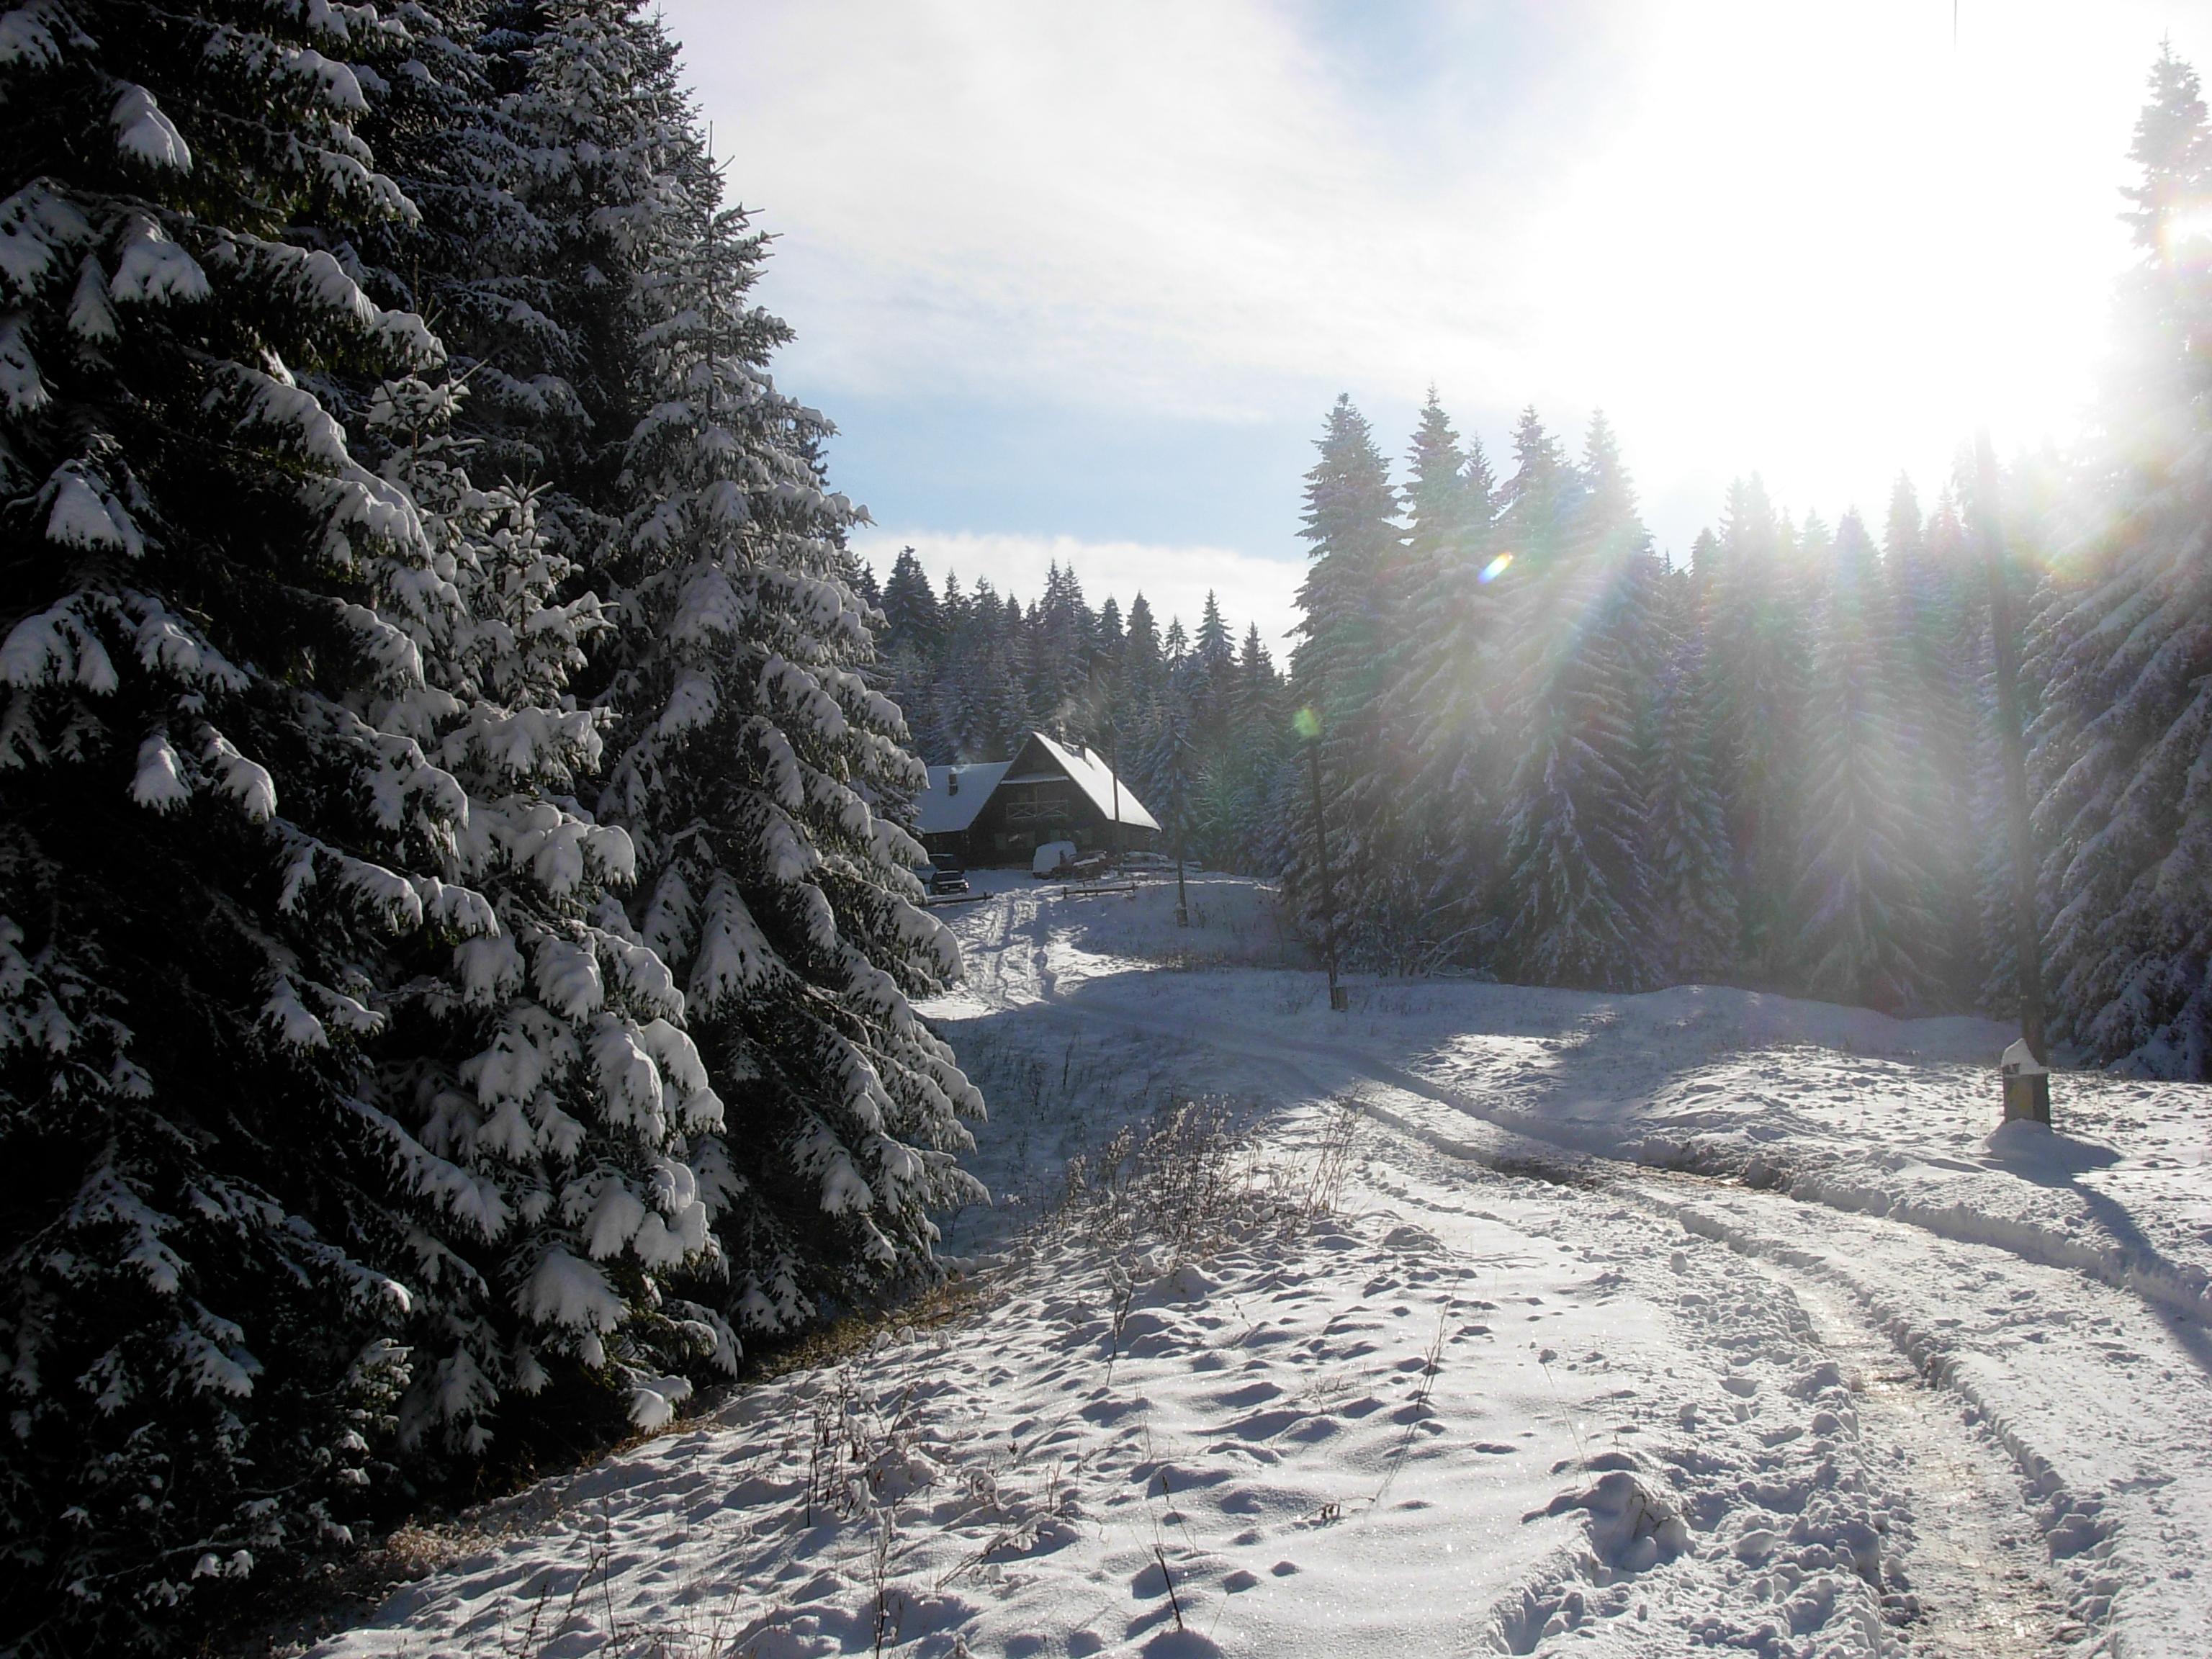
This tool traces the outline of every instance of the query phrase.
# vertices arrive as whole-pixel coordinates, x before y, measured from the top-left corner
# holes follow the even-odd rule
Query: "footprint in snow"
[[[1224,1651],[1218,1644],[1196,1631],[1170,1629],[1162,1632],[1146,1643],[1139,1651],[1148,1659],[1212,1659]]]

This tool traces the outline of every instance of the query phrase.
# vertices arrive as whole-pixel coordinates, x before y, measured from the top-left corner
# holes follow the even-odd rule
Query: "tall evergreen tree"
[[[774,386],[766,363],[787,331],[749,300],[764,247],[741,210],[724,209],[695,123],[666,79],[639,100],[663,114],[664,191],[683,205],[659,216],[635,266],[646,353],[643,410],[624,447],[619,486],[631,504],[617,544],[605,705],[616,714],[615,758],[601,809],[638,842],[641,901],[627,920],[676,974],[727,1117],[720,1137],[699,1127],[687,1173],[714,1210],[728,1270],[720,1301],[738,1328],[775,1332],[810,1316],[824,1299],[849,1300],[929,1270],[933,1206],[969,1200],[979,1190],[956,1162],[981,1099],[905,1000],[957,972],[957,951],[944,927],[915,905],[920,847],[900,825],[924,779],[897,709],[860,674],[872,648],[864,612],[838,572],[851,504],[826,489],[817,459],[827,424]],[[645,40],[638,58],[656,76],[672,74],[658,27],[619,6],[617,22]]]
[[[943,648],[945,621],[927,575],[910,545],[902,550],[883,588],[882,608],[886,623],[880,644],[887,653],[909,649],[923,659],[934,658]]]
[[[1441,413],[1425,410],[1416,441],[1408,497],[1407,595],[1400,701],[1413,749],[1414,802],[1423,819],[1420,832],[1429,870],[1431,953],[1462,966],[1480,960],[1500,849],[1499,802],[1503,791],[1496,716],[1506,676],[1499,630],[1498,578],[1512,562],[1500,559],[1492,526],[1498,506],[1497,487],[1480,444],[1471,438],[1462,445]]]
[[[1226,736],[1209,762],[1201,786],[1205,799],[1201,828],[1205,856],[1219,868],[1252,872],[1270,868],[1267,812],[1270,791],[1291,734],[1287,712],[1282,706],[1281,683],[1255,624],[1248,628],[1234,670],[1223,718]]]
[[[912,547],[899,553],[882,593],[883,630],[876,644],[888,692],[901,711],[915,741],[927,760],[942,748],[946,712],[941,693],[947,643],[947,619]]]
[[[1334,912],[1340,933],[1352,944],[1375,938],[1371,924],[1376,883],[1394,877],[1375,835],[1391,807],[1376,752],[1382,722],[1389,606],[1386,588],[1400,548],[1395,495],[1370,428],[1346,396],[1340,396],[1328,415],[1316,465],[1308,474],[1303,537],[1310,544],[1310,562],[1297,596],[1302,613],[1291,666],[1292,696],[1319,744],[1336,893],[1324,901],[1310,835],[1292,875],[1310,928],[1320,929],[1326,912]],[[1386,952],[1395,941],[1374,940]]]
[[[1526,559],[1516,558],[1514,590],[1515,672],[1507,702],[1516,747],[1505,790],[1500,964],[1507,973],[1552,983],[1632,988],[1651,975],[1643,854],[1639,681],[1647,671],[1651,555],[1608,427],[1593,421],[1583,468],[1573,469],[1530,410],[1516,434],[1516,473],[1509,485],[1505,535]]]
[[[1903,662],[1875,550],[1856,512],[1840,520],[1814,628],[1814,657],[1806,714],[1804,847],[1797,914],[1802,920],[1797,946],[1805,983],[1818,994],[1893,1011],[1917,1003],[1927,991],[1934,932],[1929,902],[1934,888],[1921,858],[1933,826],[1914,817],[1912,784],[1920,768],[1898,709]]]
[[[1194,648],[1201,671],[1211,679],[1218,680],[1225,686],[1229,672],[1237,651],[1229,628],[1223,617],[1216,592],[1208,589]]]
[[[1125,626],[1118,599],[1109,594],[1099,609],[1097,622],[1098,645],[1109,669],[1118,671],[1124,643]]]
[[[1785,969],[1794,934],[1793,908],[1799,850],[1803,708],[1806,693],[1807,610],[1789,535],[1759,480],[1732,484],[1709,576],[1703,582],[1710,667],[1717,720],[1727,738],[1717,757],[1737,868],[1738,908],[1745,929],[1742,958],[1762,974]]]
[[[1898,659],[1890,690],[1907,775],[1899,781],[1907,819],[1925,828],[1917,849],[1929,881],[1930,933],[1908,944],[1948,1006],[1966,1006],[1973,998],[1980,979],[1974,793],[1977,755],[1973,572],[1963,566],[1956,538],[1931,539],[1910,480],[1900,476],[1893,491],[1884,529],[1882,568]]]
[[[483,930],[477,902],[441,886],[441,848],[462,827],[460,793],[404,717],[426,686],[417,646],[380,611],[441,580],[422,520],[406,494],[363,465],[303,376],[435,370],[440,349],[416,316],[379,309],[319,241],[410,208],[352,130],[366,102],[348,51],[381,44],[373,13],[216,3],[185,9],[90,1],[15,12],[0,34],[0,1371],[11,1427],[0,1441],[0,1624],[52,1652],[155,1648],[262,1567],[345,1540],[405,1366],[399,1342],[410,1299],[390,1231],[407,1206],[362,1106],[404,951]]]
[[[2088,550],[2064,616],[2054,620],[2048,699],[2034,738],[2044,793],[2037,817],[2052,861],[2048,879],[2057,908],[2049,939],[2057,1030],[2100,1060],[2123,1060],[2168,1076],[2212,1077],[2212,776],[2202,760],[2212,737],[2212,245],[2186,234],[2186,205],[2212,196],[2212,133],[2196,75],[2166,48],[2155,65],[2131,154],[2141,172],[2130,217],[2141,259],[2123,288],[2122,367],[2106,400],[2101,449],[2104,532]]]
[[[1644,860],[1649,882],[1648,933],[1659,976],[1668,982],[1708,980],[1731,973],[1735,966],[1739,932],[1724,809],[1715,780],[1712,750],[1716,732],[1705,643],[1698,625],[1694,592],[1687,573],[1675,573],[1665,583],[1668,649],[1656,680],[1650,717]]]
[[[1465,555],[1470,526],[1466,453],[1431,389],[1412,441],[1402,508],[1407,532],[1379,574],[1379,688],[1373,716],[1374,750],[1368,763],[1367,848],[1361,926],[1389,961],[1405,969],[1431,965],[1470,896],[1464,888],[1440,878],[1437,817],[1423,792],[1424,742],[1434,736],[1425,700],[1435,691],[1424,613]]]

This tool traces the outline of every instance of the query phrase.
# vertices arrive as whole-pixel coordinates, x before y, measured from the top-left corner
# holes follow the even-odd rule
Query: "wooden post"
[[[1113,823],[1111,826],[1115,853],[1115,867],[1118,874],[1124,860],[1126,850],[1120,811],[1118,723],[1109,725],[1110,750],[1109,754],[1109,771],[1112,780]]]
[[[2000,509],[1997,471],[1987,429],[1978,434],[1976,445],[1977,505],[1990,584],[1993,674],[2013,866],[2014,906],[2021,1029],[2033,1068],[2006,1063],[2005,1117],[2027,1116],[2047,1124],[2051,1120],[2035,895],[2035,872],[2018,680],[2018,642],[2013,615]]]
[[[1183,792],[1181,752],[1179,748],[1174,770],[1173,810],[1176,823],[1175,854],[1177,884],[1176,926],[1183,927],[1188,927],[1188,913],[1185,878]]]
[[[1348,1007],[1348,993],[1339,982],[1333,884],[1328,854],[1319,755],[1318,732],[1309,741],[1312,797],[1323,925],[1323,937],[1330,1008],[1335,1012],[1346,1012]]]

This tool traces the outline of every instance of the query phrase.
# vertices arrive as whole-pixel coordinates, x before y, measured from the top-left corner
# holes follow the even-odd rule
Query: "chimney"
[[[954,767],[948,769],[947,778],[947,796],[957,795],[959,785],[958,768]]]

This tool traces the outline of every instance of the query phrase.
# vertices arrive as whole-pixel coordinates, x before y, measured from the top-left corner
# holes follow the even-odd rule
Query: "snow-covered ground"
[[[334,1655],[824,1655],[1673,1653],[2199,1656],[2212,1651],[2212,1200],[2204,1088],[2068,1074],[2055,1080],[2060,1133],[1994,1130],[2001,1027],[1973,1020],[1918,1021],[1711,988],[1617,998],[1474,984],[1355,981],[1349,1015],[1330,1015],[1321,985],[1255,884],[1210,876],[1191,883],[1192,927],[1174,926],[1174,883],[1083,898],[1011,876],[947,915],[964,939],[969,982],[929,1008],[992,1097],[977,1165],[1001,1201],[946,1221],[946,1251],[972,1264],[960,1292],[841,1364],[744,1391],[701,1422],[470,1517],[444,1565],[320,1650]],[[1148,1158],[1115,1133],[1203,1096],[1218,1135],[1164,1131]]]

